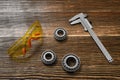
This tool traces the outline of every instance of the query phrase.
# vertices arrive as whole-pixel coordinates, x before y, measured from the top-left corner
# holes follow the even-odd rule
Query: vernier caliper
[[[113,60],[106,48],[104,46],[99,39],[92,29],[93,27],[92,26],[86,18],[87,16],[87,14],[80,13],[76,15],[68,21],[71,22],[71,25],[75,24],[80,23],[83,25],[85,31],[88,31],[89,33],[92,37],[100,49],[103,53],[106,58],[109,62],[112,62]]]

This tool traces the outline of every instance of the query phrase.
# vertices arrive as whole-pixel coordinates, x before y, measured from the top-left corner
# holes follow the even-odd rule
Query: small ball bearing
[[[43,52],[41,58],[42,62],[47,65],[51,65],[51,64],[55,63],[56,59],[56,54],[51,50],[47,50]]]
[[[67,33],[65,29],[61,28],[57,28],[54,33],[54,36],[56,40],[61,41],[65,40],[67,37]]]
[[[80,67],[80,60],[76,55],[72,54],[68,54],[64,56],[62,62],[62,66],[65,71],[69,72],[73,72],[77,71]]]

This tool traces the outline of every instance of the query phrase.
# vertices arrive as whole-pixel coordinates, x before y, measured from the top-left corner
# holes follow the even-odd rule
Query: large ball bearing
[[[76,55],[72,54],[68,54],[64,56],[62,62],[62,66],[65,71],[69,72],[73,72],[77,71],[80,67],[80,60]]]

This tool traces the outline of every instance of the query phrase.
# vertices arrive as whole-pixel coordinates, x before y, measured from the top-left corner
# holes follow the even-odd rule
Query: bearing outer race
[[[45,53],[44,53],[43,57],[45,61],[50,61],[54,59],[54,56],[52,52],[50,51]],[[47,59],[46,56],[48,54],[52,55],[51,56],[51,59]]]

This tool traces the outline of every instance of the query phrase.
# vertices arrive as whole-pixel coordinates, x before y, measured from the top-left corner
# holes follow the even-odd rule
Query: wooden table
[[[94,80],[99,80],[97,79],[106,80],[119,80],[120,78],[120,0],[0,0],[0,78],[3,80],[3,78],[6,80],[9,78],[11,79],[15,78],[19,78],[23,79],[28,80],[31,78],[35,78],[32,80],[37,80],[37,78],[44,79],[52,79],[50,80],[57,79],[61,79],[65,80],[74,79],[72,80],[78,79],[85,80],[83,79]],[[7,53],[7,50],[11,45],[13,43],[20,37],[24,35],[25,32],[28,28],[35,20],[40,20],[43,30],[44,35],[45,37],[43,39],[44,41],[42,46],[38,46],[37,48],[34,52],[35,54],[28,60],[21,62],[17,62],[13,60],[11,60]],[[82,12],[87,13],[89,17],[88,16],[89,21],[91,21],[94,28],[95,33],[96,33],[111,55],[113,57],[114,61],[113,63],[108,63],[107,61],[100,50],[97,46],[94,41],[88,33],[84,31],[82,25],[77,25],[71,26],[68,21],[69,19],[80,12]],[[61,61],[64,55],[69,53],[73,53],[79,56],[81,60],[81,65],[80,70],[75,73],[71,74],[67,73],[63,70],[61,65]],[[57,62],[55,65],[51,66],[45,66],[41,61],[41,54],[45,49],[50,49],[54,51],[56,53],[57,57]],[[63,42],[59,42],[55,40],[53,34],[56,28],[58,28],[61,27],[67,30],[68,34],[68,38],[67,40]]]

